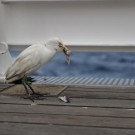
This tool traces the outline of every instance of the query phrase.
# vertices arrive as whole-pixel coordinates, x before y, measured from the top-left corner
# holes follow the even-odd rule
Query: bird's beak
[[[70,64],[70,60],[71,50],[68,49],[65,45],[61,44],[60,47],[62,51],[66,56],[66,60],[68,64]]]

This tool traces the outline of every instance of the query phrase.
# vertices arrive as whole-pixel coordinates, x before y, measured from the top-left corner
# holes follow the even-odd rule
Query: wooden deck
[[[0,94],[0,135],[135,135],[135,87],[92,87],[78,86],[58,87],[54,85],[53,91],[46,99],[42,100],[36,100],[34,104],[30,100],[24,99],[19,96],[24,93],[16,94],[4,92]],[[65,103],[61,101],[56,97],[60,95],[65,95],[70,97],[71,103]],[[6,85],[1,85],[1,90],[7,87]],[[46,88],[51,90],[50,86],[45,85]],[[54,88],[56,90],[54,93]],[[10,87],[11,89],[14,87]]]

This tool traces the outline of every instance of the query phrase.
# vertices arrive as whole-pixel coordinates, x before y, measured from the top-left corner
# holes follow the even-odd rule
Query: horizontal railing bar
[[[76,51],[80,51],[95,52],[135,52],[135,44],[116,44],[118,45],[114,44],[83,44],[85,45],[81,44],[83,45],[79,44],[80,45],[74,44],[66,44],[66,46],[68,46],[71,50]],[[8,44],[9,46],[9,50],[14,51],[21,51],[28,47],[29,46],[31,45],[29,44]]]
[[[54,1],[58,2],[56,1],[61,2],[59,1],[66,2],[85,2],[83,1],[89,2],[87,1],[93,2],[98,1],[96,2],[108,1],[106,2],[113,1],[122,1],[120,0],[2,0],[2,3],[6,3],[17,2],[56,2]],[[124,1],[133,1],[131,0],[121,0]]]

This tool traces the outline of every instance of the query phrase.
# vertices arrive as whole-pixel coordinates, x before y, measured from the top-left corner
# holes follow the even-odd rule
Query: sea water
[[[73,52],[71,58],[71,63],[69,66],[66,62],[66,59],[63,53],[57,53],[55,57],[46,65],[42,66],[39,70],[33,73],[32,74],[32,75],[37,76],[81,76],[100,77],[119,78],[135,78],[135,53],[127,53],[117,52],[113,53],[107,52]],[[15,59],[17,55],[18,57],[19,52],[12,52],[11,54]]]

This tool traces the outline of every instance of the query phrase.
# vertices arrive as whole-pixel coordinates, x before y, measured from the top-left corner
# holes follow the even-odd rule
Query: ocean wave
[[[91,52],[74,52],[72,56],[71,57],[71,63],[72,64],[68,65],[65,60],[65,56],[61,53],[57,53],[57,55],[46,65],[45,65],[42,67],[37,71],[32,74],[32,75],[41,76],[88,76],[105,77],[130,78],[135,78],[135,53],[109,53],[104,52],[104,53],[95,52],[89,53]],[[14,58],[20,53],[18,52],[13,52],[11,53]]]

